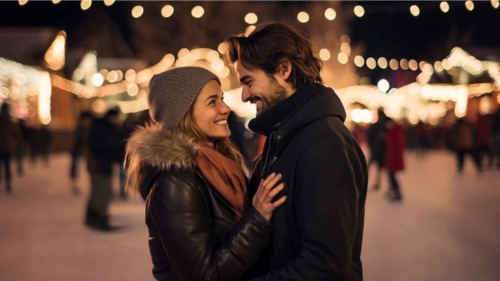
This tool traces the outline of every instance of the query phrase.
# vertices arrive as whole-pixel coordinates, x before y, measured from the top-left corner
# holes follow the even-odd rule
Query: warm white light
[[[203,7],[199,6],[195,6],[192,10],[191,13],[194,18],[200,18],[204,15],[204,11]]]
[[[118,78],[118,74],[117,71],[113,70],[109,72],[107,76],[107,80],[111,83],[117,82]]]
[[[338,54],[338,61],[342,64],[346,64],[348,61],[348,57],[344,52],[343,54],[342,52]]]
[[[87,10],[91,7],[92,3],[92,1],[90,0],[82,0],[80,4],[82,10]]]
[[[20,6],[23,6],[27,4],[28,0],[19,0],[18,2]]]
[[[328,8],[326,9],[324,14],[326,19],[331,21],[335,19],[336,17],[336,11],[332,8]]]
[[[499,0],[491,0],[491,4],[494,9],[497,9],[500,5]]]
[[[138,5],[134,7],[133,8],[131,12],[131,13],[134,18],[138,18],[142,16],[144,12],[144,8],[140,5]]]
[[[61,2],[61,0],[52,0],[52,2],[53,4],[57,4]]]
[[[390,87],[389,82],[385,79],[381,79],[377,84],[378,89],[383,92],[387,92],[388,91]]]
[[[359,55],[356,55],[354,58],[354,63],[357,67],[361,67],[364,65],[364,61],[365,62],[363,57]]]
[[[448,3],[445,1],[444,1],[440,3],[440,8],[443,13],[447,13],[448,12],[450,8]]]
[[[465,6],[467,10],[472,11],[474,8],[474,3],[471,1],[469,0],[465,2]]]
[[[227,44],[223,42],[219,44],[217,48],[217,50],[220,54],[224,54],[227,50]]]
[[[138,85],[134,83],[131,83],[127,85],[127,94],[130,96],[136,96],[138,94],[139,90],[139,89]]]
[[[331,57],[331,55],[328,49],[321,49],[319,52],[319,57],[324,61],[328,61]]]
[[[256,28],[256,26],[254,25],[249,25],[245,30],[245,36],[248,37]]]
[[[125,80],[131,82],[135,81],[136,75],[136,71],[133,69],[128,69],[125,73]]]
[[[406,70],[408,70],[409,66],[408,65],[408,60],[406,59],[401,59],[400,61],[400,65],[401,69]]]
[[[309,20],[309,14],[303,11],[302,11],[298,13],[297,18],[299,22],[304,23],[308,22]]]
[[[410,7],[410,11],[412,15],[416,17],[420,14],[420,10],[418,6],[417,5],[413,5]]]
[[[342,42],[340,48],[341,52],[345,53],[348,56],[350,56],[351,52],[351,45],[348,43],[346,42]]]
[[[49,124],[51,120],[51,92],[52,88],[50,76],[48,72],[43,72],[40,78],[39,86],[38,99],[38,111],[39,119],[42,124]]]
[[[256,14],[254,13],[250,13],[246,14],[246,15],[244,19],[247,24],[255,24],[258,20],[258,18]]]
[[[354,13],[357,17],[361,18],[365,14],[365,10],[364,9],[361,5],[358,5],[354,7]]]
[[[164,18],[168,18],[173,15],[174,11],[174,7],[170,5],[166,5],[162,7],[161,13]]]
[[[370,57],[366,60],[366,66],[370,69],[374,69],[376,66],[376,60],[374,58]]]
[[[104,0],[104,4],[107,6],[110,6],[114,4],[115,2],[115,0]]]
[[[102,86],[104,81],[104,77],[99,73],[95,73],[92,77],[92,84],[93,86],[98,87]]]
[[[398,60],[394,59],[391,59],[389,63],[389,67],[393,70],[398,70],[399,68],[399,64]]]
[[[434,64],[434,69],[438,72],[442,72],[444,69],[442,65],[442,62],[440,61],[436,61]]]
[[[416,60],[413,59],[409,61],[408,64],[410,69],[414,71],[416,71],[418,68],[418,64]]]
[[[378,60],[378,64],[381,69],[386,69],[388,65],[387,59],[384,57],[380,57]]]

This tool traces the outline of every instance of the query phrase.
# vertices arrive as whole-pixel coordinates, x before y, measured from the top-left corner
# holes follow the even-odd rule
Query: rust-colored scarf
[[[234,161],[220,153],[214,149],[206,146],[200,146],[198,156],[196,162],[202,173],[206,178],[214,187],[230,204],[238,219],[240,219],[242,215],[244,207],[244,197],[247,191],[246,179],[242,168]]]

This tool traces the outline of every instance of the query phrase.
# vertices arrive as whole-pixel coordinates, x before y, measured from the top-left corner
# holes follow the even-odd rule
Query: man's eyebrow
[[[251,78],[250,76],[246,75],[240,78],[240,83],[244,84],[248,81],[247,80]]]

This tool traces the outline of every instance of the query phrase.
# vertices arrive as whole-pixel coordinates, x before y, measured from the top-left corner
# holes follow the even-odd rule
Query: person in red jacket
[[[396,201],[400,201],[402,197],[400,188],[399,183],[396,177],[396,173],[405,169],[404,160],[404,132],[402,126],[397,123],[393,120],[389,118],[386,123],[386,155],[385,160],[386,167],[389,177],[390,187],[389,191],[387,195],[390,200]]]

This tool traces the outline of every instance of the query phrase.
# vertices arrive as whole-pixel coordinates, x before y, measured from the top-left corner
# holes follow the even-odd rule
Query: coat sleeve
[[[255,280],[362,280],[362,274],[360,257],[364,218],[364,204],[366,197],[366,185],[367,179],[365,158],[360,156],[357,147],[345,140],[333,137],[321,140],[299,155],[295,177],[294,212],[296,216],[296,223],[300,232],[300,243],[302,248],[296,257],[281,268]]]
[[[271,225],[253,208],[247,211],[242,218],[227,235],[224,241],[219,240],[212,226],[206,204],[201,191],[206,186],[200,186],[188,175],[180,173],[176,173],[160,177],[150,199],[150,214],[162,243],[165,252],[177,277],[181,280],[237,280],[257,258],[259,252],[267,245],[271,232]]]

